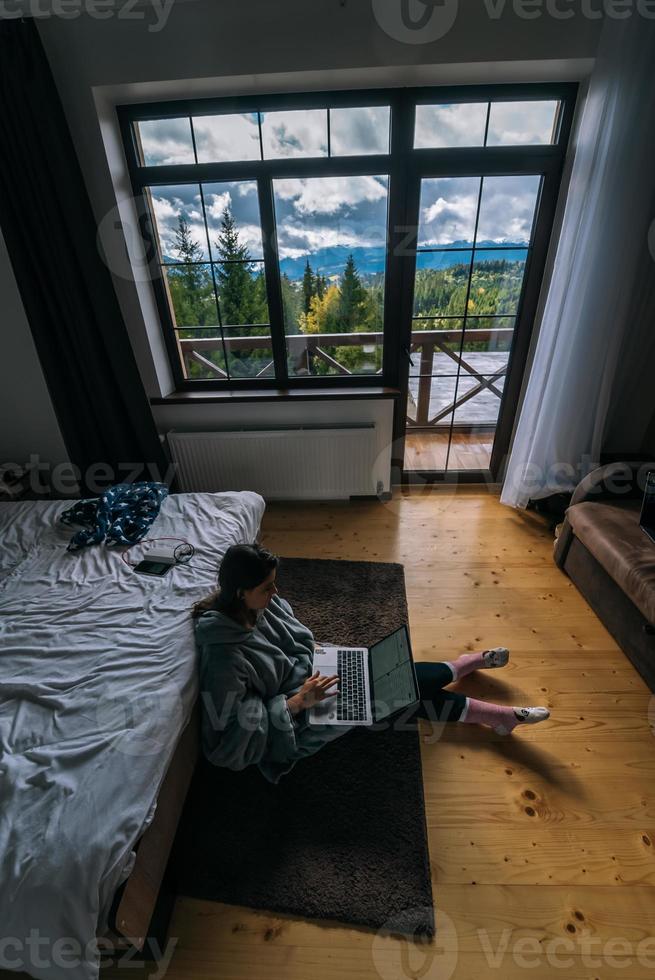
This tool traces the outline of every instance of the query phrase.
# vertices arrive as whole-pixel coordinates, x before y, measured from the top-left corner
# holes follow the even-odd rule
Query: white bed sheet
[[[0,503],[0,934],[3,939],[0,968],[23,970],[42,980],[92,980],[99,975],[94,936],[104,928],[114,893],[132,866],[132,848],[152,818],[160,786],[197,695],[197,660],[189,611],[192,603],[216,587],[217,566],[228,545],[256,540],[265,504],[258,493],[194,493],[168,496],[147,537],[176,536],[192,542],[196,550],[190,566],[178,566],[161,579],[135,574],[121,558],[121,551],[94,545],[76,554],[65,551],[73,530],[56,522],[67,502]]]

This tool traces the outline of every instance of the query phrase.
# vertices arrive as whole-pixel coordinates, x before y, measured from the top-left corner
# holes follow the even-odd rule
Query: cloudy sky
[[[475,220],[481,184],[482,190],[477,242],[512,243],[525,244],[529,242],[541,179],[539,176],[496,176],[482,179],[477,177],[433,178],[423,180],[420,205],[418,248],[445,247],[456,242],[472,244],[475,230]]]
[[[275,180],[273,185],[280,258],[310,257],[321,249],[337,246],[350,248],[385,246],[389,178],[377,176],[310,178]],[[201,189],[197,184],[160,187],[152,187],[151,191],[162,253],[170,259],[176,259],[175,236],[179,216],[183,214],[190,225],[193,238],[200,244],[204,260],[217,259],[215,245],[225,207],[231,209],[242,239],[247,244],[253,259],[263,258],[257,189],[254,181],[208,183],[202,185],[209,235],[208,241],[202,212]],[[450,245],[472,244],[481,178],[437,178],[423,180],[420,207],[418,245],[420,249],[446,248]],[[538,176],[485,177],[483,181],[477,243],[528,244],[530,237],[540,183]]]
[[[198,163],[260,160],[269,159],[300,157],[324,157],[328,155],[328,115],[331,156],[386,154],[389,149],[390,123],[389,106],[278,111],[258,113],[212,115],[145,121],[137,124],[145,165],[195,163],[192,133],[195,138]],[[483,102],[416,106],[415,148],[483,146],[488,103]],[[556,101],[533,101],[529,102],[499,102],[491,104],[487,145],[524,145],[551,143],[557,108]],[[259,130],[260,121],[262,141],[260,146]]]
[[[388,106],[374,107],[280,111],[261,113],[261,146],[260,148],[258,113],[213,115],[193,117],[193,131],[199,163],[261,160],[263,151],[264,160],[299,157],[326,157],[328,153],[328,111],[331,156],[363,155],[389,152],[390,111]],[[139,122],[138,127],[144,163],[149,166],[195,163],[191,122],[188,117]]]
[[[483,146],[488,102],[433,105],[420,105],[416,107],[415,148],[429,148]],[[528,102],[502,102],[492,103],[489,118],[489,129],[486,146],[551,144],[557,107],[557,101],[532,101]]]
[[[280,258],[298,259],[329,247],[372,247],[385,245],[388,197],[388,177],[382,174],[376,176],[275,179],[273,185]],[[229,207],[253,259],[263,258],[256,182],[251,180],[207,183],[202,186],[209,236],[205,230],[199,184],[192,184],[151,188],[153,202],[163,255],[175,259],[174,241],[179,215],[184,214],[206,260],[216,259],[215,244],[225,207]],[[472,244],[481,178],[427,178],[422,185],[419,220],[419,249],[446,248],[454,243]],[[528,244],[540,185],[540,177],[484,177],[477,242]],[[327,155],[327,110],[261,113],[261,143],[266,158]],[[261,159],[258,114],[195,117],[193,121],[198,161]],[[389,136],[389,107],[330,110],[330,134],[332,154],[387,152]],[[486,127],[486,103],[476,104],[417,107],[417,145],[459,145]],[[489,140],[533,142],[550,139],[556,103],[492,104]],[[189,118],[139,123],[145,161],[151,165],[195,162]]]

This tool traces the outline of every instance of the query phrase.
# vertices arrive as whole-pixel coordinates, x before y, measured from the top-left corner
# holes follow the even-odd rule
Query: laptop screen
[[[655,471],[649,471],[647,474],[645,490],[642,504],[640,520],[640,526],[655,542]]]
[[[407,627],[403,626],[388,637],[371,647],[369,652],[371,676],[373,708],[375,721],[382,720],[398,710],[413,704],[418,700],[418,694]]]

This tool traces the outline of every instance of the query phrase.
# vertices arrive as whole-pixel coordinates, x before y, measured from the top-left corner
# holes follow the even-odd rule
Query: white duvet
[[[179,566],[160,579],[136,574],[121,558],[121,552],[98,545],[73,554],[65,550],[74,529],[58,524],[57,517],[68,503],[0,503],[0,969],[25,970],[38,979],[91,980],[99,975],[95,931],[104,929],[114,893],[131,868],[135,843],[152,818],[160,785],[197,695],[196,656],[189,610],[193,602],[213,589],[221,557],[230,544],[256,540],[265,503],[256,493],[181,494],[168,497],[147,537],[175,536],[191,542],[196,550],[189,566]]]

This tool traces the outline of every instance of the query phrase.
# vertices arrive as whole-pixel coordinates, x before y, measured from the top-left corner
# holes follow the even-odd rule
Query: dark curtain
[[[34,21],[0,21],[0,222],[45,377],[71,461],[80,469],[82,493],[97,493],[100,463],[108,467],[104,485],[126,479],[155,479],[164,477],[167,465],[110,276],[96,245],[96,224],[58,93]],[[96,466],[91,481],[88,471]]]

